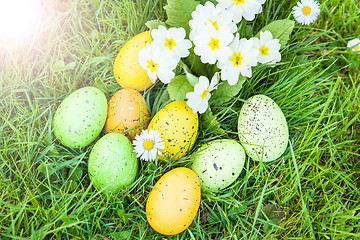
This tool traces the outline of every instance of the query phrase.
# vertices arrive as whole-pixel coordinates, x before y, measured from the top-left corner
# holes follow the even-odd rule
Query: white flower
[[[219,7],[224,8],[232,12],[234,23],[239,23],[240,22],[242,18],[244,18],[249,21],[255,20],[254,19],[256,14],[261,13],[262,11],[262,4],[264,4],[266,0],[217,0],[218,4],[216,5]]]
[[[298,5],[293,7],[293,12],[292,12],[294,17],[297,22],[302,24],[303,25],[308,25],[313,22],[317,19],[320,12],[320,8],[319,3],[315,0],[302,0],[296,3]]]
[[[210,99],[212,90],[216,89],[219,77],[219,73],[215,73],[213,77],[212,78],[210,84],[208,78],[204,76],[200,76],[199,79],[199,83],[196,84],[194,88],[194,92],[190,92],[186,94],[187,101],[187,105],[192,109],[194,113],[198,112],[201,114],[205,112],[207,110],[208,106],[208,100]]]
[[[191,48],[192,44],[189,39],[185,39],[186,33],[184,29],[185,28],[172,28],[166,29],[164,26],[160,25],[158,29],[156,29],[152,30],[151,35],[153,37],[153,41],[152,44],[157,44],[162,48],[168,52],[172,54],[173,54],[179,58],[186,57],[189,55],[189,50],[187,49]]]
[[[134,147],[134,151],[141,160],[150,161],[154,160],[156,159],[158,155],[162,155],[162,154],[159,149],[164,149],[165,147],[161,134],[156,131],[152,129],[148,130],[143,130],[140,134],[140,135],[137,134],[133,142]]]
[[[360,51],[360,38],[356,38],[351,40],[347,43],[347,47],[349,48],[352,48],[352,51]]]
[[[178,61],[178,58],[170,54],[168,54],[158,46],[153,44],[148,43],[145,48],[140,50],[138,56],[138,62],[147,72],[148,76],[153,84],[158,79],[166,84],[170,82],[173,77],[174,79],[175,74],[173,71],[177,65]]]
[[[207,63],[214,64],[218,60],[220,61],[226,58],[226,57],[231,51],[229,45],[232,41],[234,37],[232,33],[227,30],[228,29],[223,28],[218,30],[210,29],[196,36],[193,41],[195,46],[194,50],[195,54],[199,55],[202,62]]]
[[[279,39],[273,39],[273,37],[270,31],[261,32],[263,31],[260,32],[260,39],[256,38],[257,37],[251,38],[254,40],[255,46],[258,49],[259,53],[257,58],[258,62],[262,63],[266,63],[273,64],[280,61],[281,59],[281,55],[279,51],[281,46],[279,42]]]
[[[230,45],[232,52],[227,57],[225,61],[219,61],[217,65],[221,70],[221,80],[227,80],[230,85],[235,85],[238,81],[240,73],[241,74],[246,77],[252,77],[251,66],[257,66],[257,57],[259,53],[257,49],[254,46],[255,43],[253,39],[248,40],[244,38],[239,39],[239,34],[237,33],[235,38]]]
[[[201,34],[209,29],[213,29],[218,30],[224,28],[226,28],[229,32],[233,33],[237,30],[237,26],[232,20],[233,18],[232,13],[227,11],[223,8],[215,7],[213,3],[208,1],[204,5],[198,4],[196,8],[192,13],[192,18],[189,22],[189,27],[190,25],[191,31],[189,37],[192,41],[197,35]]]

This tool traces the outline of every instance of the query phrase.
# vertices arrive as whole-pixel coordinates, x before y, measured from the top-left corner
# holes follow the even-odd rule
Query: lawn
[[[360,54],[347,48],[347,42],[360,36],[360,4],[355,0],[320,0],[321,12],[317,20],[308,26],[296,22],[286,46],[281,49],[282,60],[273,68],[258,66],[254,68],[253,76],[245,81],[240,92],[220,104],[210,101],[214,119],[201,116],[197,140],[190,154],[176,161],[139,162],[139,171],[134,182],[116,194],[109,195],[95,189],[88,176],[88,159],[95,142],[105,134],[104,130],[93,143],[83,148],[75,149],[64,146],[54,136],[52,126],[55,111],[67,95],[82,87],[93,86],[101,90],[109,100],[114,93],[121,89],[113,74],[113,64],[120,49],[131,37],[148,30],[145,23],[150,20],[167,21],[166,0],[46,0],[43,5],[42,19],[34,34],[20,45],[0,45],[0,236],[4,239],[360,239],[360,134],[360,94]],[[276,102],[284,113],[289,129],[289,142],[284,154],[277,160],[269,163],[246,159],[244,168],[235,182],[225,189],[214,192],[202,191],[200,206],[194,221],[185,231],[174,236],[163,235],[153,230],[146,219],[145,206],[149,192],[163,174],[177,167],[191,167],[192,155],[201,144],[217,139],[238,139],[237,130],[238,115],[244,101],[255,94],[264,94]],[[291,12],[297,1],[267,0],[257,18],[243,25],[242,34],[249,38],[270,22],[281,19],[295,20]],[[143,92],[152,116],[169,101],[164,83],[158,82],[151,89]]]

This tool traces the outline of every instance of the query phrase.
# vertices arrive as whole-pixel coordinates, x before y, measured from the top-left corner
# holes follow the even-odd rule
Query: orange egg
[[[196,216],[200,203],[201,191],[199,179],[195,173],[191,169],[183,167],[178,167],[164,174],[158,181],[150,193],[146,205],[146,216],[149,223],[154,230],[162,234],[169,235],[174,235],[180,233],[190,226]]]
[[[107,118],[104,129],[108,133],[113,132],[117,132],[125,135],[131,140],[135,139],[136,134],[140,134],[141,130],[146,128],[148,124],[150,118],[149,111],[144,98],[138,91],[129,88],[125,88],[116,92],[112,97],[108,103],[108,111]]]

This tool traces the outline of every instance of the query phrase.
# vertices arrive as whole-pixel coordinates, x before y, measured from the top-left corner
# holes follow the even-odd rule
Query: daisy
[[[190,25],[191,31],[189,37],[192,41],[196,35],[201,34],[209,28],[214,30],[218,30],[224,28],[228,29],[229,32],[233,33],[237,30],[237,26],[232,20],[233,18],[232,13],[227,11],[223,8],[215,7],[213,3],[208,1],[203,5],[199,4],[196,8],[192,13],[192,18],[189,22],[189,27]]]
[[[280,61],[281,59],[280,48],[281,46],[279,42],[279,39],[273,39],[272,33],[269,31],[262,32],[261,30],[260,35],[260,39],[254,37],[253,39],[256,47],[257,48],[259,53],[257,58],[258,62],[263,63],[273,64]]]
[[[141,160],[150,161],[152,161],[156,159],[158,155],[162,155],[162,154],[159,149],[164,149],[165,147],[161,134],[156,131],[152,129],[148,130],[143,130],[140,134],[135,136],[135,140],[133,142],[134,147],[134,151]]]
[[[187,49],[191,48],[192,44],[189,39],[185,39],[186,33],[184,28],[172,28],[166,29],[164,26],[160,25],[158,29],[156,29],[152,30],[151,35],[153,39],[152,45],[153,44],[157,44],[163,49],[172,54],[173,54],[179,58],[186,57],[189,55],[189,50]]]
[[[231,51],[230,47],[228,46],[232,41],[234,37],[232,33],[227,30],[228,29],[223,28],[218,30],[210,29],[207,31],[205,31],[195,37],[193,41],[195,46],[194,51],[200,58],[203,63],[207,63],[214,64],[217,60],[221,60],[225,58]]]
[[[221,79],[228,81],[229,85],[235,85],[238,81],[240,74],[246,77],[252,77],[251,67],[257,65],[257,57],[259,53],[258,49],[254,47],[255,43],[253,39],[248,40],[244,38],[239,39],[239,34],[237,33],[234,40],[230,45],[232,50],[231,52],[224,61],[219,61],[217,65],[221,70]]]
[[[318,16],[320,12],[320,8],[319,3],[315,0],[302,0],[299,2],[297,2],[297,6],[293,6],[293,12],[292,12],[294,17],[297,22],[302,24],[303,25],[308,25],[316,20],[317,20]]]
[[[349,48],[352,48],[352,51],[360,51],[360,38],[356,38],[351,40],[347,43],[347,47]]]
[[[173,71],[176,67],[178,62],[178,58],[170,54],[166,54],[160,47],[155,44],[148,43],[145,48],[140,50],[138,56],[138,62],[142,67],[142,68],[146,70],[148,76],[153,84],[158,79],[166,84],[170,83],[171,79],[174,78],[175,74]]]
[[[219,77],[219,73],[215,73],[213,77],[212,78],[210,84],[208,78],[204,76],[200,76],[199,79],[199,83],[196,84],[194,88],[194,92],[190,92],[186,94],[187,101],[187,105],[192,109],[194,113],[198,112],[201,114],[205,112],[207,110],[208,106],[208,100],[210,99],[212,90],[216,89]]]
[[[249,21],[255,20],[254,19],[256,14],[258,14],[262,12],[262,4],[264,4],[266,0],[215,0],[218,2],[217,7],[224,8],[231,12],[232,12],[233,17],[233,21],[238,24],[241,20],[243,18]]]

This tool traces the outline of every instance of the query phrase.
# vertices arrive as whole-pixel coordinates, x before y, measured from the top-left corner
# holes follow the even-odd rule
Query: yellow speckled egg
[[[149,111],[144,98],[138,91],[129,88],[125,88],[116,92],[112,97],[108,103],[108,111],[107,118],[104,129],[108,133],[113,132],[117,132],[125,135],[131,140],[135,139],[136,134],[140,134],[141,130],[146,128],[150,120]]]
[[[157,112],[151,121],[148,128],[155,130],[161,134],[165,144],[165,148],[159,151],[163,153],[159,157],[160,160],[165,158],[176,160],[186,155],[191,149],[195,143],[198,131],[199,122],[197,113],[193,113],[192,109],[187,105],[185,101],[175,101],[168,104]]]
[[[199,180],[196,174],[191,169],[183,167],[178,167],[164,174],[155,185],[154,188],[150,193],[146,205],[147,220],[153,229],[161,234],[170,235],[174,235],[180,233],[190,226],[196,215],[200,204],[201,190]]]
[[[146,31],[137,35],[128,41],[121,49],[118,54],[114,63],[114,75],[116,79],[120,86],[124,88],[130,88],[142,91],[146,88],[148,88],[153,85],[153,84],[147,75],[147,72],[139,65],[137,60],[139,51],[146,46],[146,44],[151,42],[150,32]]]

